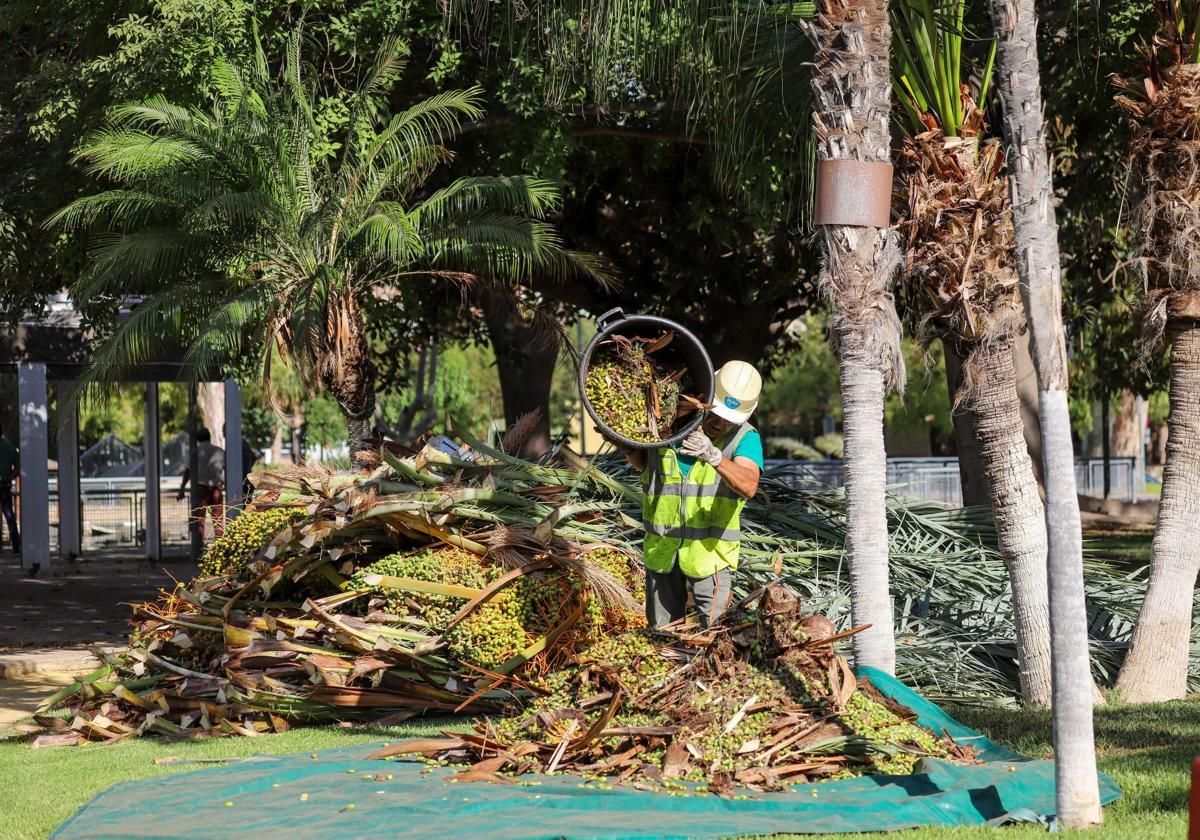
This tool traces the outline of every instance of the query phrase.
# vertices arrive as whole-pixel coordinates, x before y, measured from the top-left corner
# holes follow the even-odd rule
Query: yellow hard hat
[[[712,413],[732,423],[741,423],[747,420],[756,409],[762,385],[761,376],[753,366],[743,361],[729,361],[716,371]]]

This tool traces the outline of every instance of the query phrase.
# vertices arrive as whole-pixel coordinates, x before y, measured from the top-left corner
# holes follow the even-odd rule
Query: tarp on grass
[[[379,743],[309,754],[254,758],[196,772],[119,784],[100,794],[57,829],[52,838],[246,838],[277,837],[337,840],[370,836],[405,838],[455,836],[494,840],[616,838],[713,838],[768,834],[883,831],[930,825],[957,826],[1050,815],[1054,812],[1054,767],[1051,761],[1026,759],[999,746],[882,672],[862,667],[859,674],[918,715],[921,725],[975,747],[986,764],[965,766],[929,760],[922,773],[902,776],[878,776],[798,786],[787,792],[734,799],[621,789],[602,790],[574,776],[523,777],[541,784],[512,786],[444,781],[455,771],[443,767],[423,775],[421,763],[364,761]],[[1107,805],[1121,793],[1111,778],[1101,775],[1101,797]],[[379,773],[393,775],[392,779],[363,781]]]

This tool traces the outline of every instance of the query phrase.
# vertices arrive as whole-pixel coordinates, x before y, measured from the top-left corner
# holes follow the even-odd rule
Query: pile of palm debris
[[[423,713],[522,713],[557,692],[565,709],[611,689],[597,687],[611,659],[629,655],[621,645],[649,647],[678,658],[692,646],[641,634],[640,493],[625,465],[584,460],[563,448],[540,464],[514,457],[519,440],[492,447],[457,426],[448,431],[471,448],[472,461],[428,446],[415,454],[381,453],[373,470],[353,475],[315,467],[275,469],[260,476],[254,502],[207,551],[200,577],[135,608],[129,650],[103,655],[103,666],[47,699],[42,710],[68,709],[69,717],[39,716],[43,744],[111,741],[149,733],[175,738],[279,731],[297,723],[356,720],[389,723]],[[1007,582],[984,514],[890,497],[891,583],[908,630],[897,647],[900,675],[911,684],[935,688],[968,686],[973,695],[1008,691],[1006,663],[996,658],[1005,631],[990,629],[979,646],[965,639],[961,622],[1006,614],[977,608],[1004,594]],[[846,530],[844,498],[834,490],[797,488],[768,472],[742,517],[743,545],[734,591],[743,598],[780,579],[803,596],[808,610],[825,613],[848,630],[846,577],[842,568]],[[637,668],[652,672],[673,663],[656,655],[640,657]],[[716,688],[715,716],[737,698]],[[562,738],[550,723],[542,741]],[[638,696],[627,686],[622,703]],[[836,698],[846,679],[830,688]]]
[[[755,602],[753,611],[739,611],[715,628],[697,636],[662,635],[639,629],[607,639],[582,654],[576,664],[531,685],[541,696],[519,716],[478,721],[474,732],[408,742],[384,748],[372,758],[418,754],[437,761],[472,764],[460,777],[505,783],[524,773],[566,771],[644,787],[670,786],[686,781],[706,784],[711,792],[729,796],[736,786],[756,791],[779,790],[794,784],[868,774],[908,774],[924,756],[973,763],[974,751],[919,726],[910,711],[881,694],[866,680],[857,679],[844,659],[835,653],[833,643],[856,632],[835,633],[831,622],[819,615],[801,616],[800,600],[784,586],[773,583]]]

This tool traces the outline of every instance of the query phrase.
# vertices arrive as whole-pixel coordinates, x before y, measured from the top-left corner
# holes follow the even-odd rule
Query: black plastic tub
[[[604,313],[597,320],[598,331],[585,348],[580,359],[578,385],[583,404],[588,414],[608,438],[629,449],[652,449],[679,442],[702,423],[704,412],[696,411],[672,426],[670,437],[652,442],[637,441],[615,432],[598,415],[587,396],[586,381],[592,357],[601,343],[613,336],[656,338],[668,329],[676,333],[670,345],[659,352],[673,354],[688,368],[692,384],[691,393],[706,403],[712,402],[715,386],[714,370],[709,356],[699,339],[682,325],[663,317],[644,315],[625,315],[621,309],[617,308]]]

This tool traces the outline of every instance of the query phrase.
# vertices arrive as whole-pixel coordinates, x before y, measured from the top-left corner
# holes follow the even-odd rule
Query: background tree
[[[92,372],[120,370],[145,357],[168,337],[188,346],[186,362],[203,371],[244,350],[248,338],[265,349],[264,378],[279,351],[310,388],[322,388],[335,399],[346,419],[351,453],[357,453],[368,435],[375,404],[375,370],[367,342],[362,300],[376,288],[411,283],[415,277],[467,280],[477,271],[489,280],[528,277],[531,269],[566,276],[578,272],[600,277],[589,260],[563,250],[544,216],[555,208],[558,196],[549,182],[525,177],[464,177],[421,198],[420,191],[439,163],[452,156],[443,144],[465,120],[481,118],[478,89],[447,92],[414,105],[383,122],[376,117],[377,99],[398,79],[403,67],[394,44],[387,44],[376,64],[363,73],[341,131],[329,136],[316,131],[314,103],[321,93],[302,74],[300,31],[291,36],[277,82],[261,49],[248,67],[217,60],[214,73],[219,94],[213,112],[190,111],[159,98],[115,108],[110,121],[79,153],[91,172],[123,186],[75,201],[54,216],[55,222],[74,229],[106,219],[115,234],[94,251],[86,275],[73,287],[76,298],[87,302],[132,292],[146,297],[131,318],[119,324],[95,357]]]
[[[1004,136],[1007,143],[1018,271],[1030,329],[1039,389],[1039,416],[1043,442],[1051,633],[1057,819],[1066,828],[1082,828],[1101,822],[1092,719],[1092,691],[1082,564],[1082,532],[1075,478],[1068,399],[1068,374],[1061,304],[1060,261],[1037,56],[1037,23],[1033,0],[991,0],[990,13],[998,44],[997,87],[1003,104]]]

